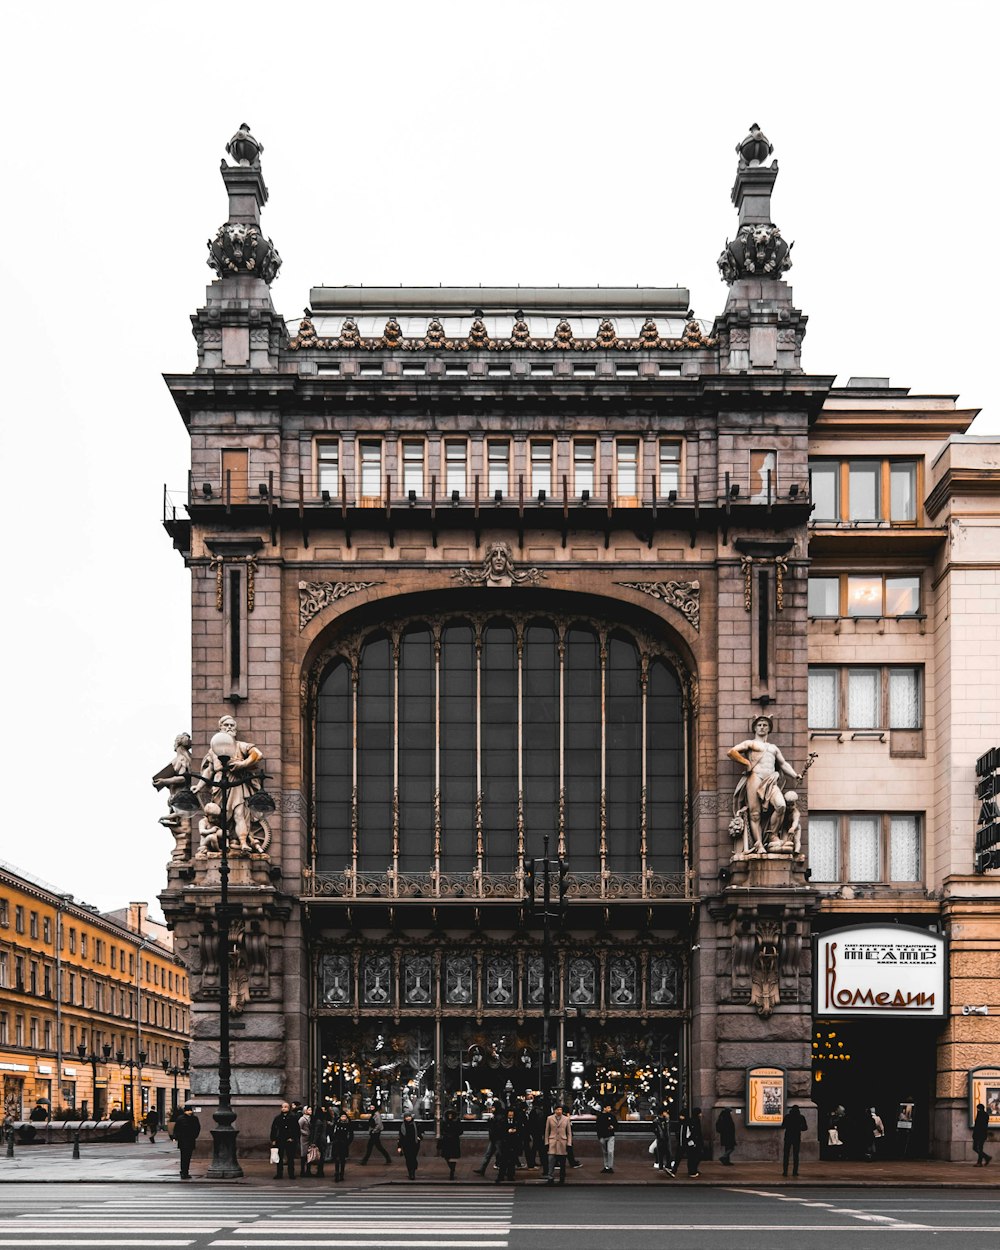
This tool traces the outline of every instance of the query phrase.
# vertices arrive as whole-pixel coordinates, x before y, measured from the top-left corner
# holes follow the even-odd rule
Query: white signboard
[[[816,1016],[824,1017],[943,1018],[946,1014],[946,943],[942,936],[925,930],[896,925],[865,925],[846,928],[817,936],[814,976],[816,991]]]

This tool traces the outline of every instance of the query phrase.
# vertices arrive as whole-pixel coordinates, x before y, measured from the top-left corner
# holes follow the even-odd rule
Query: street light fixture
[[[126,1058],[123,1050],[118,1050],[115,1056],[116,1061],[120,1068],[128,1068],[130,1073],[129,1086],[129,1115],[134,1124],[138,1127],[139,1119],[135,1112],[134,1085],[134,1073],[137,1068],[139,1073],[140,1092],[142,1079],[142,1069],[147,1060],[147,1052],[143,1050],[138,1050],[138,1059]]]
[[[184,1047],[182,1052],[184,1059],[183,1066],[171,1065],[168,1058],[163,1058],[162,1065],[165,1074],[173,1077],[172,1112],[176,1114],[178,1107],[178,1087],[177,1083],[178,1077],[182,1075],[187,1076],[190,1069],[190,1051],[188,1047]]]
[[[216,761],[210,773],[203,772],[202,779],[208,789],[219,793],[220,857],[220,897],[215,909],[219,975],[219,1021],[218,1104],[213,1116],[217,1126],[211,1130],[213,1141],[212,1161],[206,1175],[214,1179],[242,1178],[243,1172],[238,1162],[236,1145],[238,1132],[234,1127],[236,1114],[232,1107],[229,1011],[230,985],[229,944],[230,921],[242,917],[242,905],[238,904],[231,909],[229,903],[229,841],[234,832],[235,803],[231,808],[230,797],[235,792],[245,792],[251,781],[251,774],[242,771],[246,763],[232,734],[222,729],[212,737],[208,759]],[[273,799],[264,789],[256,789],[242,800],[254,816],[263,817],[277,810]],[[171,800],[174,809],[191,814],[202,809],[197,797],[190,789],[190,782]],[[256,774],[254,780],[262,780],[261,774]]]
[[[92,1070],[93,1115],[95,1120],[100,1119],[99,1098],[97,1080],[97,1064],[102,1063],[107,1064],[112,1054],[112,1047],[108,1044],[103,1044],[101,1056],[94,1053],[87,1054],[87,1045],[82,1041],[77,1047],[77,1053],[82,1063],[90,1063]]]

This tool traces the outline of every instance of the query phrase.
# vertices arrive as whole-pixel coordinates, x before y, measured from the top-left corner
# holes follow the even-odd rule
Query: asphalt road
[[[376,1189],[309,1192],[272,1185],[231,1186],[193,1182],[186,1186],[8,1184],[0,1188],[0,1247],[105,1247],[172,1247],[283,1250],[358,1248],[489,1250],[757,1250],[891,1250],[923,1250],[930,1247],[993,1250],[1000,1244],[1000,1190],[928,1189],[751,1190],[684,1186],[599,1188],[585,1185],[496,1187],[432,1186],[386,1185]]]

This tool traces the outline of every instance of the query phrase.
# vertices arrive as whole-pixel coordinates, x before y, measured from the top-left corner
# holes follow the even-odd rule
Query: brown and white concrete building
[[[313,288],[304,319],[288,328],[270,301],[279,258],[258,224],[267,193],[252,138],[232,145],[248,163],[223,166],[230,215],[210,248],[217,275],[193,320],[198,365],[166,380],[192,439],[189,490],[169,499],[165,526],[191,573],[195,760],[227,712],[261,753],[279,809],[253,854],[233,853],[232,895],[242,911],[230,934],[235,1104],[244,1141],[260,1137],[280,1096],[413,1108],[430,1119],[454,1101],[475,1117],[492,1095],[560,1087],[584,1111],[598,1097],[644,1119],[659,1102],[740,1109],[744,1155],[774,1155],[783,1107],[797,1101],[823,1143],[830,1110],[877,1107],[896,1152],[966,1158],[970,1091],[1000,1088],[983,1069],[1000,1062],[1000,875],[976,855],[978,758],[999,743],[1000,443],[965,433],[977,412],[871,378],[841,384],[802,365],[806,317],[793,306],[787,247],[769,217],[775,169],[758,131],[744,143],[733,191],[739,231],[720,261],[729,297],[714,323],[693,318],[686,289]],[[181,829],[162,902],[193,983],[195,1092],[207,1103],[216,1088],[219,950],[210,933],[219,859]],[[762,713],[789,768],[799,803],[759,786],[764,850],[755,850],[734,745],[748,742]],[[544,982],[541,921],[526,906],[532,860],[543,856],[564,861],[564,905],[551,927],[551,1052],[541,1053]]]

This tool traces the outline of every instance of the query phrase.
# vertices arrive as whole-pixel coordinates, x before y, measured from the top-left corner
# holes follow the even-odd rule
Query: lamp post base
[[[237,1145],[238,1131],[232,1126],[237,1116],[231,1107],[223,1106],[218,1108],[213,1117],[218,1127],[212,1129],[213,1147],[212,1162],[206,1174],[209,1179],[230,1179],[242,1177],[244,1173],[238,1162],[237,1155]]]

